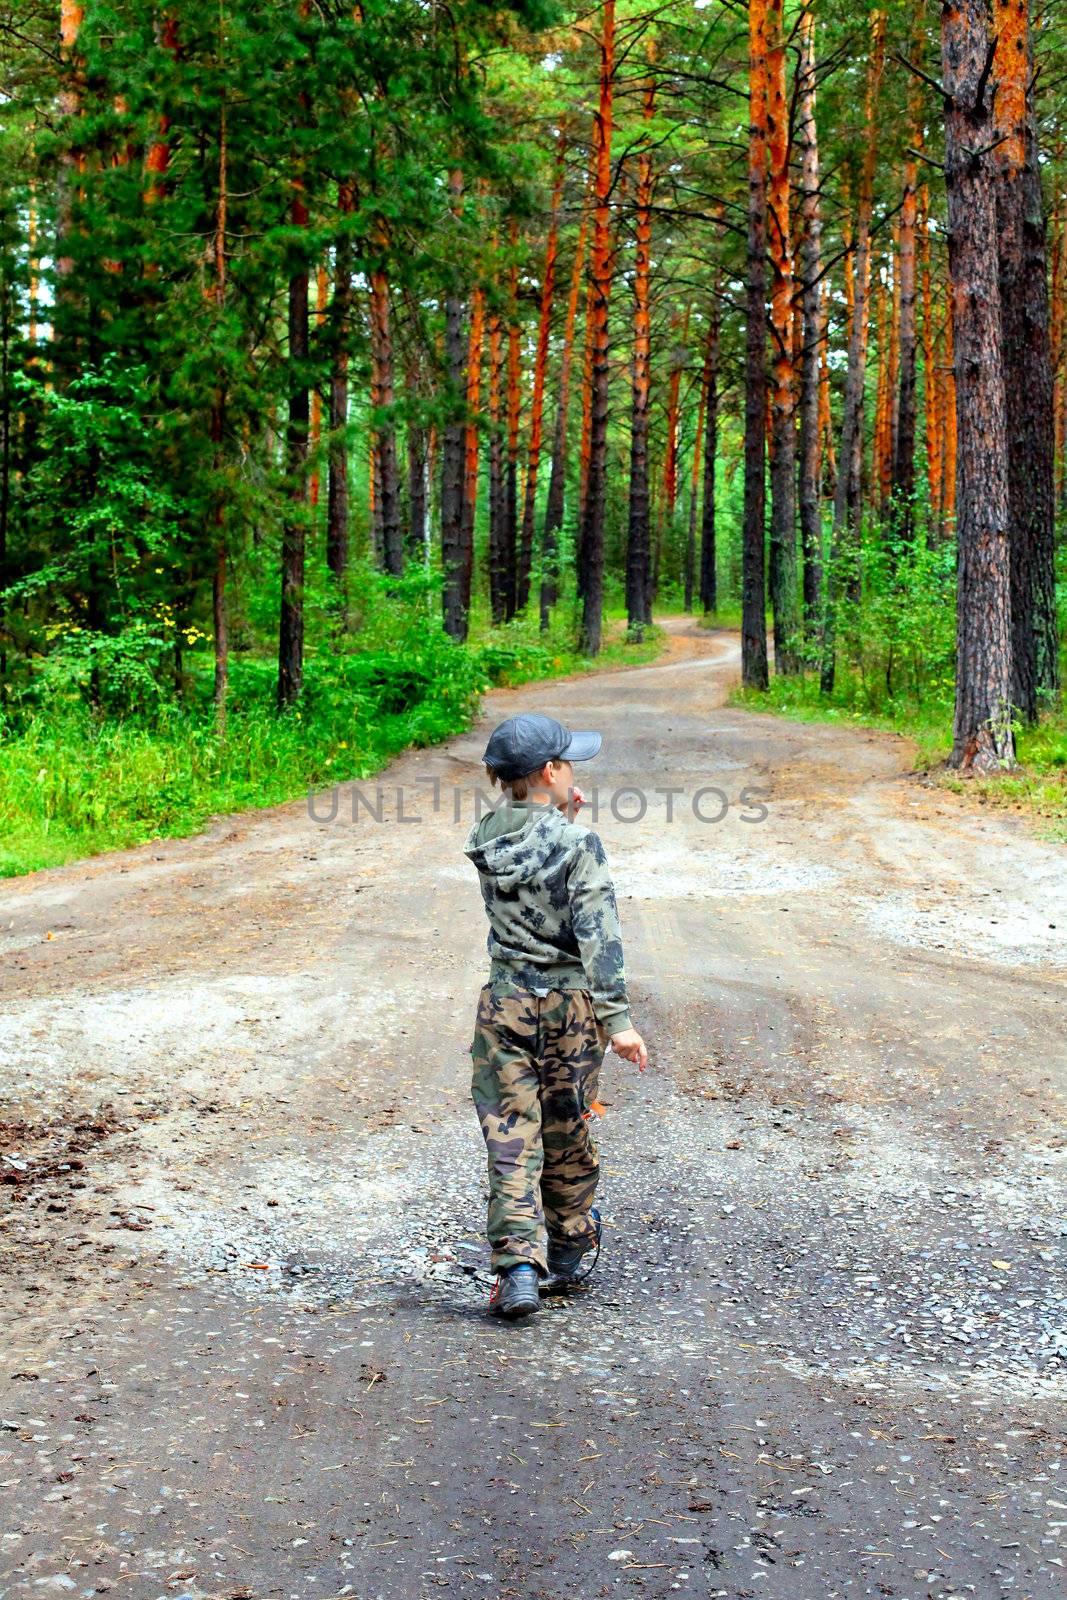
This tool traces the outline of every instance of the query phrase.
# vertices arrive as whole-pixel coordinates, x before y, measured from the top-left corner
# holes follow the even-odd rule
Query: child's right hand
[[[610,1042],[612,1048],[617,1054],[638,1065],[640,1071],[644,1071],[648,1061],[648,1053],[642,1037],[635,1029],[631,1028],[612,1036]]]

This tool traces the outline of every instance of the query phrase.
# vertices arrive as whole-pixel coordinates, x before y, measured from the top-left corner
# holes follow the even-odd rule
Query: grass
[[[642,645],[628,644],[619,621],[606,621],[604,648],[594,661],[573,648],[570,619],[562,615],[549,634],[541,636],[535,619],[494,630],[477,624],[467,645],[458,647],[398,610],[393,632],[378,625],[373,637],[351,641],[344,652],[321,651],[309,657],[302,704],[282,717],[273,711],[274,657],[250,651],[232,658],[230,711],[225,737],[217,734],[210,702],[212,665],[208,651],[190,652],[186,702],[162,701],[150,714],[94,716],[77,686],[50,694],[13,721],[0,741],[0,877],[11,876],[150,841],[196,833],[212,816],[289,802],[315,788],[371,777],[405,748],[436,744],[471,725],[485,689],[653,660],[664,645],[660,629],[651,630]]]
[[[930,773],[946,789],[970,796],[980,804],[1023,813],[1036,820],[1043,837],[1067,842],[1067,715],[1062,710],[1043,719],[1036,727],[1017,729],[1017,771],[981,777],[962,777],[945,766],[952,749],[952,702],[943,694],[925,702],[901,699],[874,705],[869,702],[867,686],[858,675],[839,668],[833,696],[826,698],[820,692],[817,674],[773,678],[766,692],[738,687],[731,696],[730,704],[803,721],[847,724],[883,730],[908,738],[915,746],[915,768]]]

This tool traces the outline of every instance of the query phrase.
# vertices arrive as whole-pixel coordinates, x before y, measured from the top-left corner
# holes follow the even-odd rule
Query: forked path
[[[915,778],[901,740],[726,710],[738,642],[675,619],[666,663],[492,694],[471,734],[399,760],[375,783],[316,801],[221,821],[208,832],[8,883],[0,892],[0,1038],[5,1146],[0,1595],[329,1597],[685,1595],[827,1600],[834,1596],[1045,1597],[1062,1594],[1067,1467],[1060,1467],[1067,1372],[1063,1200],[1067,856]],[[645,1076],[609,1056],[602,1079],[605,1247],[594,1285],[515,1329],[484,1319],[483,1150],[468,1095],[470,1022],[484,967],[485,924],[473,870],[462,856],[487,728],[520,705],[603,730],[598,822],[618,884],[635,1016],[652,1049]]]

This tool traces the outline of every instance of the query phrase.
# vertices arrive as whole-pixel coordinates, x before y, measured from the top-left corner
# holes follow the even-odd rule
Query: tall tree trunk
[[[917,239],[923,313],[922,324],[923,376],[928,491],[932,524],[939,523],[941,512],[941,442],[939,426],[939,383],[935,353],[935,335],[928,226],[929,206],[928,188],[924,183],[919,192]]]
[[[768,683],[765,612],[765,570],[766,332],[766,197],[768,93],[767,78],[767,0],[749,0],[749,103],[747,283],[746,288],[746,361],[744,515],[742,539],[742,677],[744,685],[765,690]]]
[[[720,315],[719,297],[716,291],[710,304],[704,372],[704,390],[707,397],[706,428],[704,449],[700,560],[700,598],[703,611],[708,614],[717,610],[716,485],[715,481],[718,438],[718,386]]]
[[[403,543],[395,423],[393,416],[395,400],[395,372],[390,289],[383,256],[389,245],[389,233],[383,220],[376,230],[376,248],[381,254],[369,273],[371,342],[377,378],[376,406],[384,414],[374,431],[375,449],[376,504],[378,509],[381,563],[386,573],[396,576],[403,574]]]
[[[990,76],[995,40],[991,35],[989,0],[953,0],[942,12],[942,63],[946,102],[945,168],[957,399],[958,456],[957,681],[952,766],[984,771],[1013,765],[1010,537],[1005,383],[1001,364],[1002,334],[998,273],[995,139]]]
[[[213,579],[214,686],[213,696],[217,731],[223,733],[226,725],[229,658],[229,636],[226,589],[227,575],[227,547],[225,513],[225,493],[223,481],[226,390],[221,377],[213,399],[211,422],[214,478],[213,493],[213,513],[215,552]],[[228,167],[227,102],[224,92],[220,101],[217,187],[214,241],[214,275],[213,296],[217,318],[221,321],[225,307],[227,262]],[[223,13],[220,8],[218,24],[218,49],[220,70],[223,63],[225,38]]]
[[[647,142],[641,148],[638,159],[635,226],[634,300],[629,505],[626,580],[626,598],[629,630],[638,642],[642,639],[644,625],[649,622],[650,564],[649,434],[651,342],[650,295],[651,219],[654,188],[652,151]],[[645,79],[643,94],[643,117],[646,129],[654,114],[656,81],[651,69]]]
[[[583,533],[586,521],[592,430],[593,392],[593,356],[595,332],[594,317],[595,288],[590,274],[586,296],[584,349],[582,383],[582,423],[579,454],[579,501],[576,540],[576,560],[577,592],[580,599],[585,594],[585,579]],[[593,181],[595,186],[595,165],[596,133],[594,132],[594,168]]]
[[[592,319],[593,331],[590,452],[587,492],[581,534],[585,580],[579,648],[586,654],[597,655],[601,643],[607,444],[609,413],[609,345],[608,312],[612,270],[612,248],[610,203],[613,96],[615,67],[615,0],[604,0],[597,129],[597,156],[591,286],[593,291]]]
[[[150,206],[165,198],[170,162],[170,136],[171,119],[164,110],[158,116],[156,136],[150,144],[145,159],[144,168],[147,181],[143,198],[146,206]],[[171,13],[166,13],[156,22],[156,36],[159,46],[177,60],[179,53],[179,35],[177,18]],[[150,260],[146,265],[146,273],[151,276],[156,272],[156,263]]]
[[[796,446],[795,379],[793,360],[793,264],[790,228],[789,158],[790,150],[789,103],[787,95],[783,22],[783,0],[768,0],[768,153],[770,173],[769,240],[772,269],[771,322],[773,369],[771,487],[772,497],[769,582],[773,616],[775,669],[786,675],[800,671],[801,655],[797,613],[796,534]]]
[[[801,151],[801,206],[802,341],[800,370],[798,494],[801,532],[803,612],[806,656],[810,658],[817,636],[821,579],[822,539],[820,500],[821,475],[820,446],[820,360],[823,343],[823,318],[819,278],[821,270],[821,226],[820,179],[816,111],[815,21],[813,12],[806,8],[801,20],[801,53],[798,75],[798,140]]]
[[[332,362],[330,384],[330,397],[326,547],[327,565],[334,576],[342,585],[347,574],[349,533],[349,447],[347,438],[349,387],[349,343],[350,339],[352,251],[351,239],[344,226],[344,220],[354,210],[355,192],[352,180],[342,180],[338,186],[338,208],[341,221],[334,248],[334,280],[331,307]]]
[[[696,431],[691,465],[689,513],[687,536],[684,581],[685,612],[693,611],[694,591],[696,585],[697,551],[696,534],[698,498],[704,428],[708,400],[709,378],[708,362],[705,361],[700,380]]]
[[[8,271],[6,249],[0,271],[0,708],[6,697],[7,659],[4,589],[8,581],[7,566],[8,540],[11,494],[12,430],[11,375],[12,303],[12,286]]]
[[[916,424],[916,354],[917,350],[916,281],[916,254],[918,211],[917,182],[917,159],[910,154],[905,158],[902,207],[900,216],[898,270],[900,304],[898,350],[899,379],[892,470],[892,497],[898,530],[903,539],[910,541],[914,530],[914,467]],[[922,143],[922,101],[913,95],[911,120],[912,147],[917,148]]]
[[[547,630],[551,609],[556,604],[558,588],[558,533],[562,526],[565,494],[567,425],[575,327],[583,273],[588,226],[588,214],[583,211],[573,266],[561,354],[556,414],[553,438],[552,461],[544,524],[540,616],[541,630]]]
[[[663,484],[665,519],[668,526],[673,524],[676,506],[678,481],[678,433],[679,429],[681,377],[687,362],[688,325],[690,308],[686,306],[685,310],[676,309],[671,317],[671,343],[667,401],[666,432],[663,472]]]
[[[428,554],[428,508],[427,504],[428,470],[426,429],[420,421],[411,418],[408,423],[406,433],[408,480],[408,553],[411,560],[426,561]]]
[[[480,402],[482,353],[484,340],[485,300],[484,291],[480,285],[475,287],[472,294],[467,366],[467,417],[465,435],[465,457],[463,523],[463,546],[469,562],[473,561],[475,519],[477,500],[480,435],[478,425],[478,415]],[[474,574],[467,581],[468,592]]]
[[[534,536],[537,486],[542,446],[544,399],[558,251],[560,209],[565,172],[565,138],[561,128],[557,135],[557,164],[552,199],[541,292],[537,343],[531,399],[529,437],[518,577],[517,610],[524,611],[529,601]]]
[[[1064,432],[1067,419],[1067,364],[1065,360],[1065,284],[1067,280],[1067,198],[1061,193],[1056,198],[1053,210],[1053,232],[1051,286],[1051,339],[1054,380],[1054,444],[1059,456],[1056,480],[1056,494],[1058,503],[1062,504],[1067,483],[1067,439]],[[1056,153],[1062,156],[1062,149]]]
[[[943,524],[955,528],[958,473],[957,468],[957,423],[958,407],[954,349],[954,328],[951,284],[947,284],[943,340],[941,437],[942,441],[942,506]]]
[[[463,329],[463,303],[455,291],[446,295],[444,352],[448,399],[448,418],[444,425],[441,447],[441,491],[440,495],[443,627],[450,637],[460,641],[466,640],[469,624],[469,593],[464,590],[467,565],[464,543],[463,504],[466,429],[464,416],[466,344]],[[450,173],[450,203],[454,218],[459,219],[463,202],[463,174],[458,168]]]
[[[509,280],[507,345],[508,349],[506,397],[507,421],[507,461],[505,485],[506,612],[506,619],[511,620],[516,614],[519,594],[518,505],[518,469],[521,398],[520,331],[518,316],[518,225],[513,219],[510,229],[511,265],[509,271]]]
[[[890,354],[892,338],[888,300],[890,292],[880,267],[874,273],[873,287],[874,317],[877,345],[877,380],[870,497],[874,502],[876,488],[878,509],[883,518],[887,510],[891,487],[892,459],[892,434],[891,403],[892,381]],[[891,259],[886,265],[889,272],[892,267]]]
[[[294,704],[302,689],[304,644],[304,596],[308,441],[310,412],[308,370],[309,344],[309,277],[305,243],[301,239],[297,264],[288,281],[288,336],[289,384],[287,442],[288,503],[282,527],[281,574],[282,589],[279,633],[278,706],[282,710]],[[309,223],[302,178],[294,181],[289,220],[293,228],[305,232]]]
[[[877,138],[875,111],[885,52],[885,14],[877,10],[871,13],[871,46],[868,66],[865,111],[866,143],[855,216],[855,251],[852,266],[852,308],[830,563],[827,573],[822,649],[821,690],[828,695],[834,690],[837,594],[842,582],[858,597],[858,550],[862,503],[863,408],[867,339],[867,306],[870,268],[870,231]]]
[[[830,389],[827,330],[829,325],[830,286],[828,281],[824,281],[821,303],[823,337],[819,360],[819,433],[822,457],[821,470],[821,482],[824,495],[832,501],[836,496],[837,467],[830,397]]]
[[[1059,687],[1055,570],[1054,418],[1046,234],[1036,129],[1031,104],[1031,48],[1027,0],[993,0],[998,40],[992,77],[996,86],[993,121],[997,175],[996,203],[1007,432],[1014,704],[1026,721],[1035,721],[1041,705],[1055,702]]]
[[[504,441],[502,431],[502,397],[504,386],[504,364],[501,319],[495,310],[490,313],[488,334],[489,356],[489,569],[491,618],[494,626],[504,622],[507,612],[508,582],[507,521],[504,473]]]
[[[309,483],[309,502],[313,511],[318,507],[320,488],[320,459],[322,424],[322,396],[317,382],[312,388],[310,400],[310,445],[311,467]],[[326,262],[320,258],[316,272],[315,323],[317,337],[321,339],[321,331],[325,324],[328,287]]]

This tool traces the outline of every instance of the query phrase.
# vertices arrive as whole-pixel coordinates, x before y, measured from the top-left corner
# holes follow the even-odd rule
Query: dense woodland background
[[[1028,0],[862,6],[842,0],[665,0],[661,3],[451,0],[211,0],[0,0],[0,760],[1,872],[189,823],[206,811],[283,798],[307,784],[369,772],[395,748],[461,727],[487,682],[553,674],[602,651],[633,660],[656,649],[653,608],[741,622],[747,697],[808,715],[864,714],[921,732],[960,770],[1013,770],[1019,751],[1063,798],[1056,524],[1067,497],[1067,18]]]

